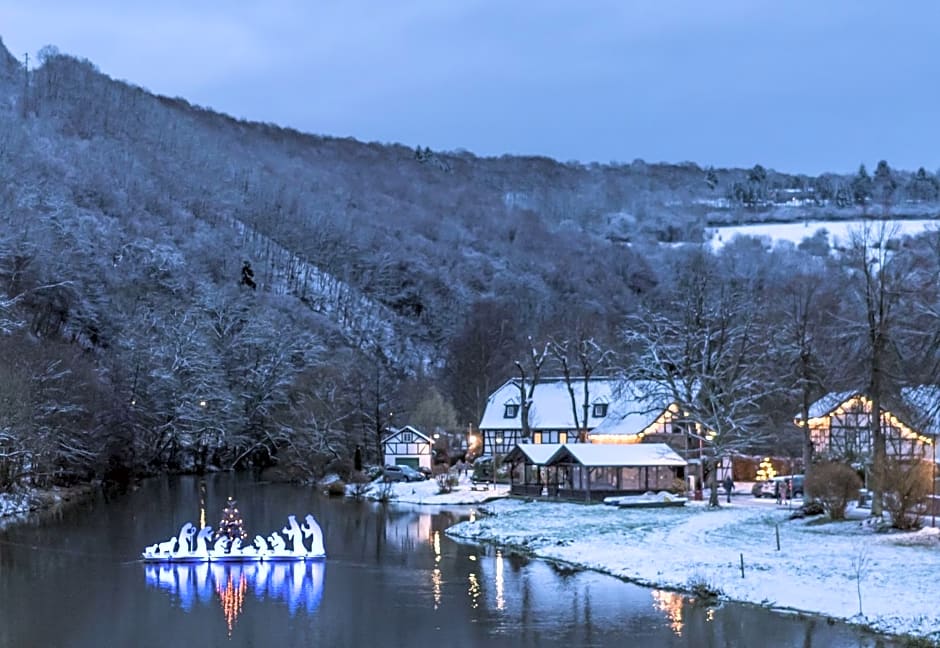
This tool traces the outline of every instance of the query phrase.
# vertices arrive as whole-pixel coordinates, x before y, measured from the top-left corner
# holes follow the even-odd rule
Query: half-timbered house
[[[388,435],[382,441],[385,460],[385,465],[407,465],[415,469],[432,467],[433,439],[408,424],[401,428],[387,428]]]
[[[541,378],[534,386],[528,412],[529,437],[524,437],[522,419],[523,410],[522,403],[523,396],[519,379],[511,379],[499,387],[488,399],[479,427],[482,436],[484,453],[506,455],[517,443],[549,444],[578,443],[606,418],[618,387],[617,381],[605,378],[591,378],[586,381],[582,378],[571,378],[571,392],[566,379],[559,377]],[[526,385],[526,398],[530,388]]]
[[[871,433],[872,415],[872,400],[861,391],[831,392],[809,406],[809,421],[803,421],[802,415],[797,415],[794,422],[801,427],[808,424],[815,457],[850,462],[862,466],[870,465],[873,454],[873,442]],[[940,416],[937,412],[937,400],[940,396],[940,388],[932,386],[903,389],[899,398],[883,398],[880,410],[880,427],[885,438],[886,451],[889,457],[935,460],[934,446],[940,427]]]

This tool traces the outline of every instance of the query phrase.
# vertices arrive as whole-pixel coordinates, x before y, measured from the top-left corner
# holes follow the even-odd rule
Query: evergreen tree
[[[874,174],[873,184],[874,196],[881,205],[887,206],[892,200],[897,187],[897,183],[889,166],[885,160],[880,160]]]
[[[852,194],[855,204],[864,205],[872,198],[872,182],[871,178],[868,174],[864,164],[861,164],[858,172],[852,183]]]
[[[256,283],[254,279],[254,273],[252,268],[250,262],[246,260],[243,265],[241,272],[241,276],[240,285],[244,285],[254,289],[256,288]]]
[[[712,190],[716,189],[719,183],[718,177],[713,167],[709,167],[706,172],[705,181],[706,185]]]

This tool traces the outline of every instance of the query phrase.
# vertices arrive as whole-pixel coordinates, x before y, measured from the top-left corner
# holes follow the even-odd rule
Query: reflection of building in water
[[[660,590],[653,590],[652,593],[653,604],[656,609],[664,613],[669,620],[671,629],[677,637],[682,637],[683,621],[682,615],[684,602],[684,598],[681,594]]]
[[[236,586],[235,581],[235,574],[229,572],[227,581],[224,585],[216,584],[216,590],[219,595],[228,630],[228,636],[231,637],[233,628],[236,621],[242,610],[244,602],[245,593],[247,589],[247,579],[244,573],[238,574],[238,582]]]
[[[287,605],[291,615],[295,614],[298,608],[303,607],[309,614],[318,608],[322,595],[325,572],[325,563],[320,561],[265,562],[244,563],[148,563],[144,565],[147,584],[169,592],[178,598],[183,609],[189,612],[197,600],[204,605],[210,604],[216,594],[220,597],[230,635],[235,623],[243,608],[248,589],[253,591],[255,598],[275,600]]]
[[[404,550],[411,551],[432,539],[432,515],[427,512],[418,512],[408,511],[401,515],[394,515],[389,517],[386,528],[387,539]]]

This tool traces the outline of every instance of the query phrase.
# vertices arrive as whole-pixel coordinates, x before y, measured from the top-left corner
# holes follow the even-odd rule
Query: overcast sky
[[[756,163],[789,172],[855,171],[863,161],[871,170],[880,158],[901,169],[940,168],[940,2],[699,0],[664,1],[356,0],[163,0],[145,3],[128,0],[0,0],[0,37],[18,59],[51,43],[63,52],[88,59],[106,73],[161,94],[176,96],[239,117],[279,124],[314,133],[446,150],[462,148],[481,155],[542,154],[564,161],[693,161],[702,165],[751,167]]]

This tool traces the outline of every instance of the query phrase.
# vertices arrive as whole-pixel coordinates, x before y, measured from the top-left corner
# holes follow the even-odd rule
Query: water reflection
[[[651,593],[654,608],[662,612],[668,620],[670,628],[677,637],[682,637],[683,621],[683,610],[687,599],[682,595],[675,592],[671,592],[660,590],[653,590]]]
[[[471,515],[471,509],[386,505],[320,497],[308,489],[286,484],[256,483],[240,476],[220,475],[205,479],[183,478],[152,480],[120,499],[65,511],[57,519],[0,532],[0,646],[68,646],[72,648],[194,646],[256,647],[261,646],[446,646],[450,648],[601,648],[630,645],[664,648],[723,648],[729,646],[785,646],[851,648],[900,645],[865,636],[846,626],[727,603],[711,608],[679,594],[643,589],[606,576],[529,558],[487,545],[456,542],[445,533],[452,524]],[[229,497],[237,498],[250,528],[277,529],[294,510],[310,511],[321,522],[329,555],[330,581],[326,582],[323,563],[245,563],[135,564],[140,548],[181,523],[221,509]]]
[[[197,601],[204,605],[210,604],[216,597],[223,611],[230,634],[243,608],[246,594],[250,589],[257,599],[272,599],[285,603],[292,617],[301,606],[309,615],[319,607],[324,586],[325,563],[318,561],[292,561],[288,562],[215,563],[170,563],[148,564],[144,566],[147,585],[169,592],[177,598],[184,610],[191,611]]]

